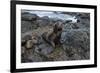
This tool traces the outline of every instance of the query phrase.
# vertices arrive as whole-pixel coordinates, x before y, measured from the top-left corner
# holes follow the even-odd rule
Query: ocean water
[[[24,12],[28,12],[32,14],[36,14],[40,17],[48,16],[50,18],[57,19],[66,20],[70,20],[75,21],[75,18],[74,20],[73,16],[66,14],[64,14],[61,12],[48,11],[37,11],[33,10],[35,11],[31,10],[21,10]]]

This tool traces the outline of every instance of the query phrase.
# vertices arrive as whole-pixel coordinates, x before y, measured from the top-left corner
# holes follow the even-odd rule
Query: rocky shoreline
[[[21,38],[22,42],[21,51],[21,62],[24,63],[33,62],[37,62],[54,61],[62,61],[79,60],[85,60],[90,59],[90,14],[88,13],[77,13],[69,12],[71,13],[65,12],[59,13],[61,14],[65,14],[75,16],[77,15],[77,20],[78,18],[79,22],[73,23],[65,22],[64,20],[60,19],[54,19],[47,16],[40,17],[36,14],[31,14],[27,12],[22,12],[21,15]],[[53,47],[44,40],[43,39],[41,36],[44,32],[52,32],[54,25],[56,22],[60,22],[63,26],[60,40],[60,44],[55,47],[55,48]],[[32,38],[34,38],[35,36],[35,44],[30,45],[31,39]],[[25,41],[29,41],[26,43],[29,45],[23,45],[24,40]],[[32,46],[32,47],[28,49],[25,47],[29,47]]]

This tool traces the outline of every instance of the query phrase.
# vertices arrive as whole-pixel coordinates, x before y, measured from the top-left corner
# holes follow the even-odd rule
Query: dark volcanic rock
[[[30,21],[21,21],[21,25],[22,23],[21,28],[21,32],[23,33],[34,30],[35,29],[38,27],[37,24]]]
[[[90,19],[90,13],[79,13],[78,16],[79,17],[83,19]]]
[[[33,62],[41,62],[43,59],[40,55],[32,51],[34,50],[32,49],[28,50],[27,49],[23,55],[22,53],[22,63]]]
[[[43,16],[45,17],[42,17],[38,20],[36,22],[39,27],[41,27],[44,26],[42,27],[49,25],[50,25],[50,20],[48,16]]]
[[[59,12],[62,14],[67,14],[72,16],[76,16],[77,18],[80,22],[78,23],[70,23],[66,22],[65,24],[65,21],[57,18],[49,18],[49,16],[39,17],[39,16],[35,14],[31,14],[27,12],[22,12],[21,21],[21,40],[22,44],[21,47],[21,62],[24,63],[31,62],[35,62],[52,61],[58,61],[75,60],[85,60],[90,58],[90,14],[88,13],[83,13],[67,12],[61,12],[63,13]],[[46,27],[45,26],[49,27],[47,26],[53,27],[56,22],[60,22],[64,25],[63,30],[61,36],[60,42],[61,44],[55,46],[57,47],[53,47],[44,40],[43,41],[41,34],[42,36],[42,33],[46,32],[46,31],[48,32],[50,31],[47,31],[50,28],[45,28]],[[26,49],[28,48],[24,45],[29,43],[26,43],[26,41],[31,42],[33,34],[32,36],[33,31],[34,32],[36,32],[39,36],[37,43],[34,44],[34,48],[33,46],[30,47],[32,48]],[[29,45],[33,45],[33,43],[29,44]],[[44,28],[46,30],[44,31]],[[41,29],[42,27],[42,31]],[[35,40],[37,40],[36,38]]]
[[[21,15],[27,14],[31,14],[28,12],[23,12],[22,10]]]
[[[47,55],[51,53],[54,49],[51,45],[44,43],[46,44],[41,44],[37,46],[39,47],[35,48],[35,52],[39,53],[46,56]]]
[[[35,14],[22,14],[21,19],[21,20],[28,21],[34,21],[38,19],[39,17]]]
[[[67,55],[71,57],[73,60],[74,58],[73,57],[75,56],[75,59],[83,59],[85,57],[86,60],[88,58],[89,60],[89,53],[88,55],[85,53],[90,51],[90,44],[89,46],[90,42],[90,39],[89,30],[84,29],[86,30],[82,29],[84,30],[80,29],[78,30],[72,29],[72,30],[64,32],[62,32],[61,38],[61,42],[63,46],[64,50],[66,50]]]

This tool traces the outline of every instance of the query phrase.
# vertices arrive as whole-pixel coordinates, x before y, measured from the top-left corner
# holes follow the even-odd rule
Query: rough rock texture
[[[90,51],[90,47],[89,43],[90,45],[89,31],[90,30],[81,30],[83,29],[79,30],[74,29],[66,32],[64,32],[62,34],[61,42],[63,46],[63,47],[66,52],[66,54],[70,56],[71,57],[73,58],[71,59],[89,59],[89,53],[87,56],[86,52]]]
[[[62,12],[62,14],[66,14],[74,16],[76,16],[80,22],[76,23],[65,23],[63,20],[50,18],[49,17],[44,15],[44,17],[39,17],[39,16],[35,14],[31,14],[27,12],[22,12],[21,15],[22,15],[21,18],[21,61],[22,63],[35,62],[53,61],[61,61],[78,60],[83,60],[90,59],[90,14],[88,13],[80,13],[66,12]],[[48,43],[44,40],[43,39],[41,35],[45,32],[52,32],[55,22],[61,22],[64,26],[63,25],[63,30],[61,34],[61,38],[59,39],[61,44],[57,45],[55,48],[53,47]],[[27,49],[26,45],[28,45],[29,49]],[[29,44],[29,42],[30,41],[33,43]],[[31,44],[31,48],[30,46]]]

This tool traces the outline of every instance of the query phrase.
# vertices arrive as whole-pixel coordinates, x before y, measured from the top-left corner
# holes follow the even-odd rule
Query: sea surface
[[[66,20],[70,20],[68,19],[73,20],[73,16],[66,14],[61,13],[63,12],[59,12],[47,11],[39,11],[27,10],[23,10],[23,12],[27,12],[32,14],[36,14],[40,17],[48,16],[50,18],[57,19]]]

